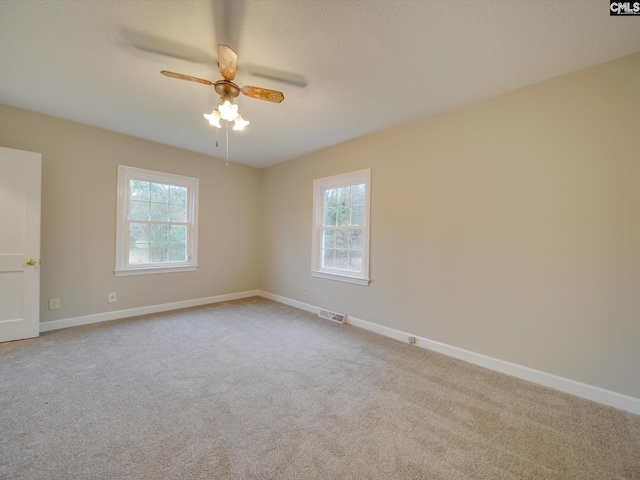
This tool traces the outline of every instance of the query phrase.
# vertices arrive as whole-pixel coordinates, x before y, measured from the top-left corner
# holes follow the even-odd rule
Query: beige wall
[[[486,355],[640,398],[640,53],[506,94],[416,123],[362,138],[263,170],[261,289],[321,307],[327,307],[376,323]],[[370,288],[310,277],[312,179],[366,168],[372,167],[371,266]],[[308,296],[302,296],[302,286],[308,287]]]
[[[258,288],[260,170],[234,164],[227,166],[221,160],[67,121],[0,105],[0,146],[42,153],[42,166],[41,321],[45,321],[245,291]],[[199,178],[199,269],[195,272],[119,277],[114,277],[117,164],[133,166],[190,176]],[[60,298],[60,310],[47,311],[48,298]],[[109,304],[106,299],[109,292],[117,292],[119,302]]]

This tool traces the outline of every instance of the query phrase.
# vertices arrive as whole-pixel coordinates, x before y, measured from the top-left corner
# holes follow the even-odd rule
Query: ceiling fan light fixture
[[[239,115],[238,110],[238,105],[233,104],[233,100],[221,99],[221,100],[218,106],[218,110],[220,114],[220,116],[223,120],[232,121],[236,119]]]
[[[217,128],[221,128],[220,120],[221,118],[220,113],[215,109],[214,109],[211,114],[206,114],[202,115],[208,120],[211,125],[216,127]]]
[[[213,82],[200,78],[164,70],[159,73],[168,77],[184,80],[214,87],[215,91],[220,97],[217,107],[209,114],[203,114],[204,118],[208,120],[210,124],[218,129],[221,129],[221,120],[227,120],[225,133],[226,138],[226,157],[228,166],[229,152],[229,122],[234,121],[233,130],[242,131],[250,122],[243,119],[239,112],[234,99],[242,94],[248,97],[280,104],[284,99],[284,94],[278,91],[252,86],[245,86],[241,88],[233,82],[236,72],[237,55],[228,45],[218,44],[218,66],[224,79]],[[219,130],[216,130],[216,147],[218,147]]]
[[[244,129],[250,122],[243,119],[241,115],[237,114],[239,115],[236,117],[234,125],[233,130],[239,131]]]

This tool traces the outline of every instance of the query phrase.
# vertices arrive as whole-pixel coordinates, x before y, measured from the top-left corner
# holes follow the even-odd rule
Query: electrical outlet
[[[302,292],[303,290],[303,295],[307,295],[307,287],[303,287]]]
[[[408,342],[411,344],[416,344],[417,342],[417,340],[415,336],[409,336],[408,338]]]
[[[53,299],[50,299],[49,302],[49,310],[55,310],[59,309],[60,304],[60,300],[57,298]]]
[[[112,292],[108,294],[108,301],[109,303],[113,303],[117,302],[117,297],[116,292]]]

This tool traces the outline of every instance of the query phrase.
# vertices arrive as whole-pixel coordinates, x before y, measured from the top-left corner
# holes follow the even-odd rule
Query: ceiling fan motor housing
[[[216,82],[214,87],[217,93],[223,97],[234,98],[240,95],[240,89],[237,85],[230,81],[225,79],[226,80],[220,80]]]

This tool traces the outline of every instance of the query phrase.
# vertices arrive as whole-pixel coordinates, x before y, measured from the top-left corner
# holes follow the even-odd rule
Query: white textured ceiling
[[[218,102],[214,88],[160,76],[162,68],[215,81],[220,78],[215,62],[218,42],[228,43],[239,55],[238,85],[252,85],[284,91],[286,99],[280,105],[239,96],[237,103],[243,116],[252,122],[244,132],[230,132],[230,161],[261,167],[270,165],[379,130],[409,122],[640,50],[640,17],[610,17],[607,0],[420,0],[416,1],[336,0],[175,0],[0,0],[0,103],[59,117],[222,158],[225,150],[214,147],[215,130],[201,117]],[[308,85],[301,87],[247,74],[260,66],[304,77]]]

